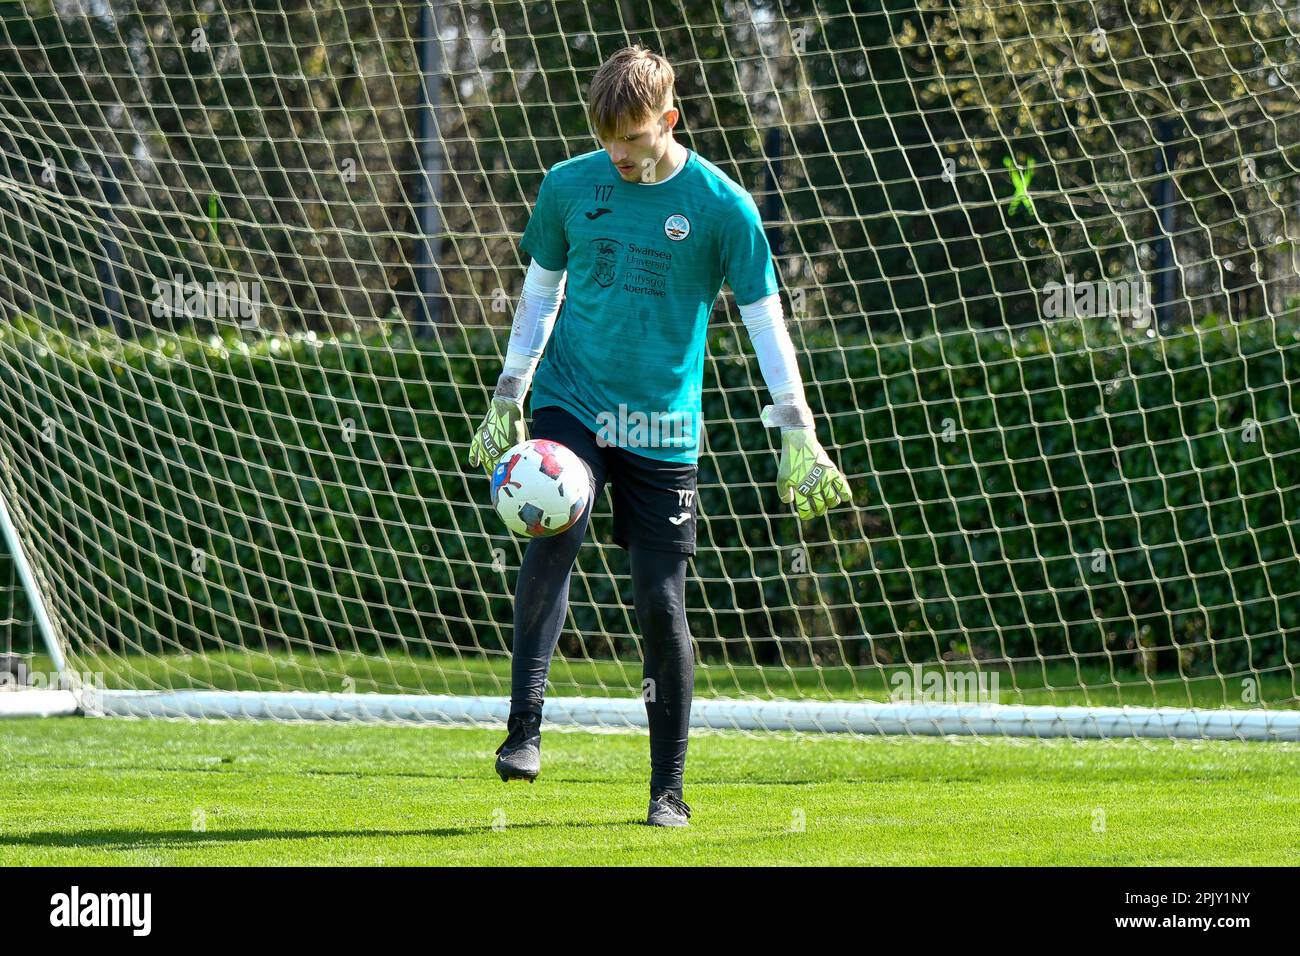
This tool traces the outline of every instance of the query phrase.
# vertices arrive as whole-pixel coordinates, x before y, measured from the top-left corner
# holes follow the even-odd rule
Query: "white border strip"
[[[853,702],[695,700],[691,711],[692,728],[875,734],[965,735],[1091,738],[1165,738],[1300,741],[1300,710],[1198,710],[1183,708],[921,704]],[[87,713],[96,716],[216,719],[237,718],[287,720],[378,721],[451,724],[504,723],[509,713],[509,698],[497,697],[233,691],[180,691],[96,690]],[[645,728],[646,716],[641,698],[600,699],[551,697],[545,705],[545,717],[550,724],[605,728]]]

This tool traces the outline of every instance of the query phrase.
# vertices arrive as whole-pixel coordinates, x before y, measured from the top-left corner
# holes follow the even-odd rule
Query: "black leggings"
[[[652,790],[669,789],[681,796],[693,686],[693,651],[685,617],[686,554],[650,550],[633,544],[630,553],[636,617],[643,637],[643,689],[649,726]],[[567,614],[571,570],[589,525],[589,510],[572,528],[557,536],[530,540],[519,572],[515,598],[511,715],[526,712],[541,713],[547,672]]]

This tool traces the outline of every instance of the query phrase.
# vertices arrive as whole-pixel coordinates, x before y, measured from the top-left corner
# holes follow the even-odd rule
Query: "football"
[[[545,537],[561,533],[571,527],[582,515],[588,504],[590,484],[589,472],[583,462],[566,446],[550,440],[527,440],[508,450],[495,467],[491,482],[492,504],[508,528],[514,533],[530,537]]]

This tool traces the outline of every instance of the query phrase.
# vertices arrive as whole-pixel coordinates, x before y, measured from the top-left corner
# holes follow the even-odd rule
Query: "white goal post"
[[[498,374],[526,263],[517,243],[547,168],[596,146],[582,104],[595,67],[633,41],[664,52],[676,68],[682,140],[751,192],[763,217],[820,437],[856,489],[854,502],[804,524],[775,496],[776,449],[757,412],[769,400],[730,292],[715,307],[706,364],[699,548],[686,593],[697,662],[694,727],[812,733],[1300,740],[1300,7],[1264,0],[1168,11],[1044,0],[855,4],[834,0],[683,0],[673,3],[218,0],[185,9],[162,0],[27,0],[0,19],[0,410],[0,714],[499,724],[508,712],[512,593],[524,543],[502,528],[465,450]],[[641,644],[629,604],[627,556],[611,543],[609,503],[600,500],[578,564],[545,706],[553,725],[642,729]]]

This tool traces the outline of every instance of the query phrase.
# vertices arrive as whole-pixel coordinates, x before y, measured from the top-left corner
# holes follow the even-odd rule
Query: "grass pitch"
[[[643,735],[545,732],[543,775],[536,784],[503,784],[492,772],[492,753],[504,733],[492,730],[230,722],[206,723],[65,718],[0,721],[0,865],[228,865],[537,864],[944,865],[1295,864],[1300,862],[1300,748],[1288,744],[1027,741],[699,735],[691,743],[686,796],[695,811],[690,830],[666,831],[644,827],[648,747]]]

